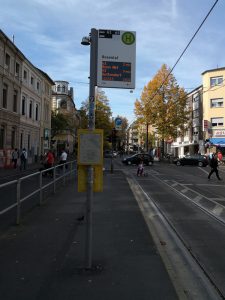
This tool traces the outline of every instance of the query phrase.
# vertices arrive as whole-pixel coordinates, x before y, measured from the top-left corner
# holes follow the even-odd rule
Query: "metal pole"
[[[149,124],[147,121],[146,128],[146,151],[148,154],[148,142],[149,144],[148,137],[148,130]]]
[[[39,205],[41,206],[42,205],[43,197],[43,191],[42,186],[43,176],[42,178],[43,174],[43,171],[40,172],[39,181],[40,192],[39,199]]]
[[[96,69],[97,61],[97,45],[98,31],[92,28],[90,36],[90,72],[89,95],[89,112],[88,129],[91,131],[95,129],[95,86],[97,85],[96,78],[97,73]],[[92,266],[92,221],[93,189],[93,180],[94,170],[92,165],[87,166],[87,190],[86,213],[86,249],[85,253],[86,257],[86,269],[90,269]]]
[[[17,184],[17,209],[16,224],[19,225],[20,223],[20,209],[21,201],[20,203],[21,189],[21,179],[18,179]]]

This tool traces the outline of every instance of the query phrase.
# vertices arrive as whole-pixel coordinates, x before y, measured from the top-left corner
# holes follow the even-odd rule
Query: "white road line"
[[[207,171],[203,168],[202,167],[198,167],[198,169],[199,169],[203,172],[207,174],[210,172],[208,171]]]

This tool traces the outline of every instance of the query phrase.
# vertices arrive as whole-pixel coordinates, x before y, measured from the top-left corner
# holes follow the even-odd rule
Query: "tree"
[[[183,134],[185,129],[185,128],[189,126],[188,122],[189,118],[189,109],[187,109],[187,99],[186,94],[183,88],[180,88],[173,74],[171,73],[169,68],[164,64],[151,81],[144,88],[141,95],[140,100],[137,99],[135,103],[135,113],[140,123],[150,124],[157,129],[157,133],[161,138],[162,140],[172,138],[176,138],[178,134]]]
[[[63,114],[56,111],[52,111],[51,114],[51,136],[52,140],[63,131],[68,129],[69,125],[69,119]]]
[[[107,97],[104,92],[100,89],[99,88],[96,96],[95,99],[95,128],[104,130],[104,146],[108,147],[107,146],[108,142],[107,143],[107,138],[110,134],[111,136],[113,126],[111,116],[112,118],[112,114],[111,109],[109,105],[109,101]],[[86,101],[82,103],[81,110],[82,111],[86,121],[81,124],[86,126],[81,128],[87,128],[88,122],[88,115],[89,103],[88,98]]]

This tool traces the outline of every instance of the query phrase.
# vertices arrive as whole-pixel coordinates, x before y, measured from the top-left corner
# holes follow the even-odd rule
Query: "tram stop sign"
[[[120,88],[135,89],[135,79],[136,57],[136,33],[132,31],[111,30],[99,29],[98,32],[98,43],[97,66],[98,71],[97,78],[97,86],[107,88]]]

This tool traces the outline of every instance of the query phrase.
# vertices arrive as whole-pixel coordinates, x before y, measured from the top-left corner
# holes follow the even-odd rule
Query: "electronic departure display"
[[[102,80],[105,81],[114,81],[127,82],[131,82],[131,63],[125,62],[106,61],[102,61]]]

